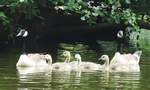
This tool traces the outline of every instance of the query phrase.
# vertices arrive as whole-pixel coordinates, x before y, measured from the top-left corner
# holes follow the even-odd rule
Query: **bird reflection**
[[[99,87],[105,87],[113,88],[116,90],[120,89],[119,90],[123,88],[124,89],[128,89],[126,88],[132,87],[132,90],[134,87],[134,89],[138,87],[139,87],[140,79],[140,72],[106,72],[108,73],[102,72],[104,73],[101,73],[99,77],[100,77],[99,79],[101,80],[98,80],[102,82],[99,82]],[[128,85],[130,86],[127,86]]]
[[[50,83],[51,79],[51,69],[42,67],[17,67],[17,73],[19,81],[18,80],[19,85],[18,90],[32,90],[33,87],[35,89],[36,87],[40,88],[41,87],[42,88],[49,85],[48,83]],[[23,87],[26,85],[28,88]],[[35,87],[32,86],[34,85]],[[39,86],[40,84],[40,87]]]
[[[91,86],[92,84],[94,87],[101,88],[103,87],[108,88],[113,88],[115,89],[130,88],[130,87],[135,88],[134,89],[139,87],[140,79],[140,72],[103,72],[99,71],[91,72],[73,71],[69,72],[71,71],[66,72],[64,71],[53,71],[45,69],[41,69],[30,67],[26,68],[17,68],[18,72],[19,85],[18,90],[48,90],[63,90],[68,88],[70,89],[77,88],[78,90],[78,86],[84,87],[92,89]],[[126,86],[126,85],[130,85],[131,86]]]
[[[47,73],[45,72],[50,73],[51,72],[51,68],[43,67],[17,67],[17,70],[19,74],[29,74],[42,73]]]

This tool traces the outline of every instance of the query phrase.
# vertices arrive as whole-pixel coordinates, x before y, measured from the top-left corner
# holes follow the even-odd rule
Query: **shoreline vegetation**
[[[0,49],[2,53],[5,48],[20,48],[22,43],[21,39],[16,37],[16,33],[21,29],[25,29],[29,31],[29,36],[27,39],[27,43],[30,52],[35,52],[39,51],[43,52],[52,51],[57,51],[57,46],[59,46],[59,43],[71,43],[73,44],[77,42],[81,42],[82,44],[86,44],[93,48],[96,44],[97,47],[102,47],[103,45],[99,45],[98,41],[113,41],[122,45],[136,47],[132,49],[142,48],[139,43],[144,42],[138,38],[148,38],[142,36],[145,36],[140,34],[144,31],[143,27],[148,30],[143,32],[148,32],[150,29],[149,3],[149,0],[110,0],[103,0],[99,1],[95,0],[81,0],[77,1],[73,0],[41,0],[43,1],[37,0],[1,0],[0,3]],[[125,34],[124,38],[120,41],[117,37],[116,34],[119,30],[123,30]],[[55,46],[55,48],[51,50],[50,48]],[[142,9],[140,4],[144,5]]]

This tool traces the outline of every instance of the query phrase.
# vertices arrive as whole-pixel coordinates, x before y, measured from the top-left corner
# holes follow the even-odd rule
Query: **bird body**
[[[121,65],[138,65],[140,60],[140,57],[142,53],[142,51],[136,51],[135,53],[131,54],[132,53],[125,54],[121,54],[118,52],[116,52],[110,63],[110,65],[118,64]]]
[[[69,63],[59,62],[52,64],[52,70],[55,71],[71,71],[71,65],[70,67]]]
[[[43,55],[45,54],[39,54],[35,53],[37,54],[24,54],[20,55],[20,57],[16,65],[18,67],[32,67],[35,66],[33,67],[42,66],[51,66],[52,60],[51,56],[49,54]]]
[[[82,71],[91,71],[100,70],[101,68],[100,64],[98,64],[91,62],[81,62],[80,67]]]
[[[100,66],[102,65],[91,62],[86,62],[88,61],[85,62],[81,61],[81,57],[80,54],[75,54],[75,57],[77,61],[73,63],[75,64],[73,65],[77,65],[72,67],[74,69],[75,67],[78,71],[80,69],[82,71],[91,71],[98,70],[102,67]]]
[[[17,66],[27,67],[28,66],[35,66],[35,64],[32,59],[27,56],[26,54],[22,54],[21,56],[20,54],[20,57],[16,65]]]

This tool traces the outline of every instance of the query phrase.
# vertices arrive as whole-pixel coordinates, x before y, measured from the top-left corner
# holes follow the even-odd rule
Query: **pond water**
[[[143,52],[140,64],[141,71],[137,73],[129,73],[113,72],[109,73],[97,71],[93,72],[50,72],[34,69],[36,68],[17,69],[15,65],[20,55],[14,52],[0,54],[0,90],[149,90],[150,88],[150,84],[149,86],[150,80],[150,63],[149,58],[150,60],[149,53],[150,52],[144,51]]]

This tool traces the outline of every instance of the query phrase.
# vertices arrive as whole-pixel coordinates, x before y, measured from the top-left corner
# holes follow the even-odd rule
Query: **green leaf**
[[[4,13],[5,12],[0,12],[0,18],[6,18],[6,17]]]
[[[82,15],[81,20],[85,21],[86,20],[84,15],[83,17]]]
[[[128,4],[131,4],[131,0],[126,0],[124,1]]]

